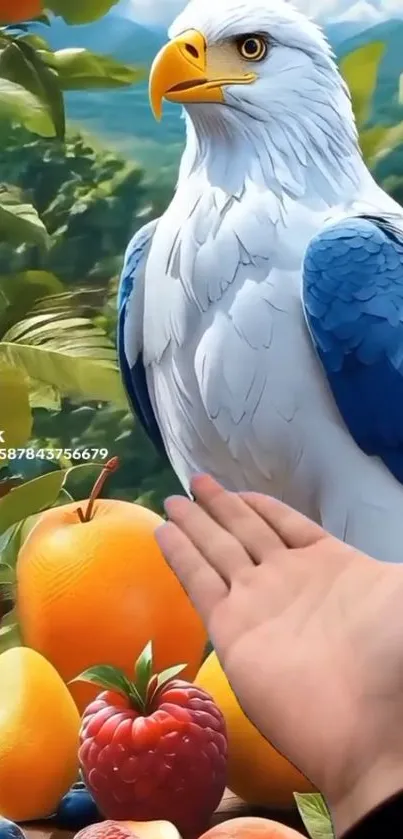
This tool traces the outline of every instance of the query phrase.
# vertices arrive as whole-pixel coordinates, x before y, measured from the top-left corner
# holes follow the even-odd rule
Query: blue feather
[[[138,355],[134,366],[130,367],[126,353],[124,331],[126,318],[134,315],[130,308],[133,303],[132,293],[136,282],[136,275],[141,268],[145,252],[151,238],[155,226],[155,222],[145,226],[133,237],[127,249],[118,292],[118,315],[117,336],[118,358],[122,379],[130,405],[145,431],[157,450],[163,457],[167,457],[161,434],[151,403],[147,386],[146,375],[141,351]]]
[[[369,455],[379,456],[398,480],[403,484],[403,233],[394,222],[394,217],[359,216],[341,221],[320,232],[310,243],[305,256],[303,278],[303,299],[308,326],[340,413],[356,443]]]

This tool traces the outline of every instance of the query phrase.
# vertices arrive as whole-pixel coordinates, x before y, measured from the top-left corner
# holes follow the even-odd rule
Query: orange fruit
[[[79,768],[78,757],[80,717],[75,704],[66,686],[53,666],[35,651],[24,647],[10,649],[0,655],[0,812],[3,817],[17,821],[40,819],[53,813],[62,797],[76,780]]]
[[[263,818],[253,817],[240,817],[231,819],[213,827],[202,835],[201,839],[303,839],[303,834],[279,822]]]
[[[232,690],[214,651],[208,657],[202,666],[195,680],[196,684],[208,692],[213,698],[225,717],[228,737],[228,771],[229,775],[228,786],[237,795],[249,804],[276,807],[290,807],[294,805],[293,791],[302,793],[315,791],[309,781],[291,764],[273,748],[245,716]]]
[[[88,501],[76,502],[48,510],[41,515],[21,548],[17,563],[17,607],[23,642],[43,654],[56,668],[66,683],[94,664],[108,664],[120,668],[131,678],[134,663],[150,639],[153,643],[156,673],[180,663],[188,665],[181,677],[192,681],[200,665],[206,641],[206,634],[201,620],[174,574],[166,563],[154,537],[155,529],[163,523],[161,517],[142,506],[118,500],[95,500],[99,479],[95,487],[93,514],[88,521],[80,521],[78,508],[87,509]],[[99,691],[97,687],[80,682],[69,686],[81,712]]]
[[[16,23],[24,21],[28,21],[39,16],[43,11],[42,0],[0,0],[0,25]]]

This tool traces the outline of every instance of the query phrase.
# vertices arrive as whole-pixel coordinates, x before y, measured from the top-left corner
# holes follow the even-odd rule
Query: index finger
[[[268,552],[284,548],[284,544],[280,537],[260,514],[244,501],[241,494],[227,491],[211,476],[202,474],[194,477],[191,483],[191,487],[197,501],[218,523],[236,538],[256,564],[262,563],[267,556]]]

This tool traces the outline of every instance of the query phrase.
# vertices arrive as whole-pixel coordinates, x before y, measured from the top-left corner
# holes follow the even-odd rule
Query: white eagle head
[[[157,119],[161,116],[163,100],[181,103],[186,111],[188,142],[181,173],[187,175],[210,158],[210,170],[215,160],[218,178],[218,158],[230,158],[241,153],[246,161],[245,149],[252,143],[266,173],[266,183],[274,178],[283,190],[288,179],[280,172],[316,164],[318,157],[333,169],[333,177],[340,166],[343,170],[359,157],[356,129],[348,90],[337,68],[332,51],[321,29],[285,0],[191,0],[169,30],[169,41],[156,57],[151,69],[149,88],[151,106]]]

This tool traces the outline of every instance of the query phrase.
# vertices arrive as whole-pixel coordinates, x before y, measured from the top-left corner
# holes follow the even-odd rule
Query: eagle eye
[[[264,59],[267,54],[268,48],[268,42],[262,35],[256,34],[250,34],[237,39],[236,44],[238,51],[243,59],[256,62]]]

